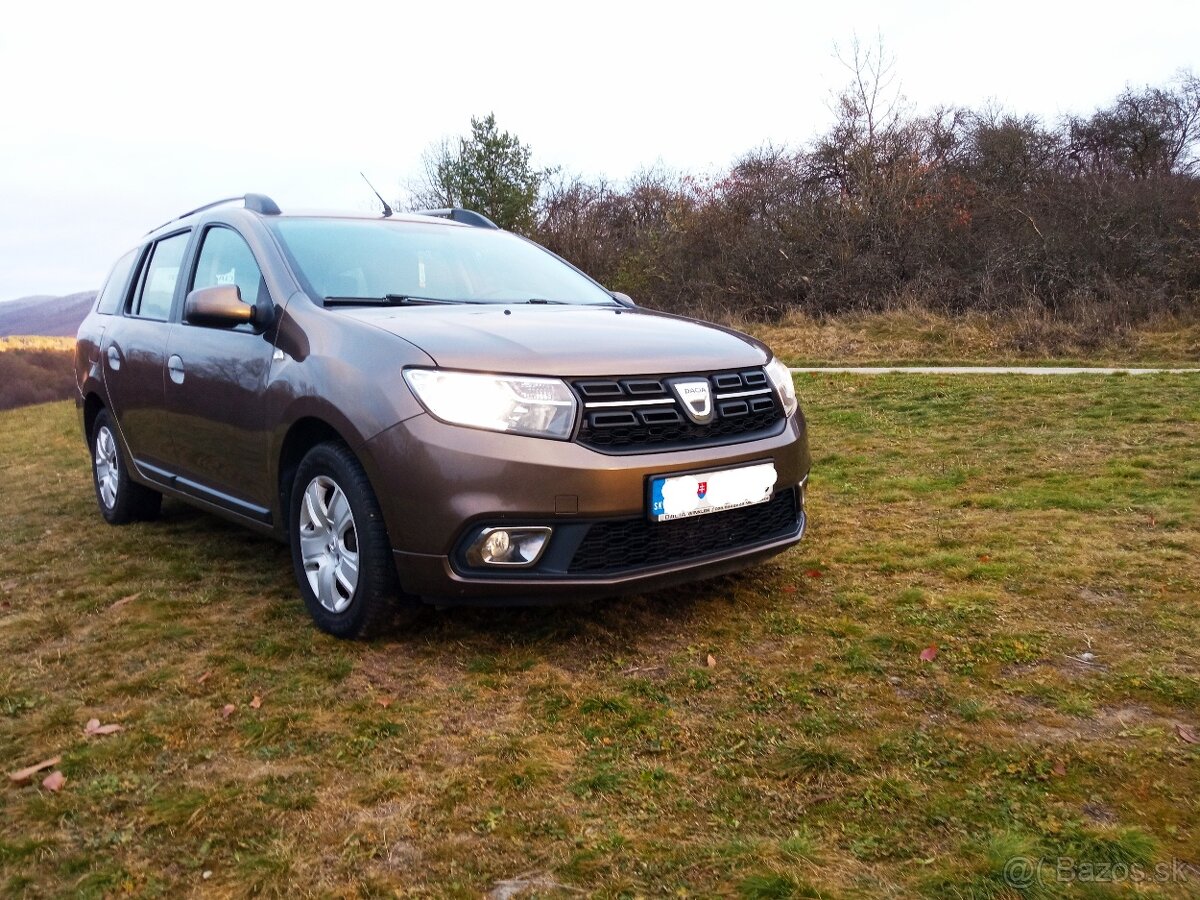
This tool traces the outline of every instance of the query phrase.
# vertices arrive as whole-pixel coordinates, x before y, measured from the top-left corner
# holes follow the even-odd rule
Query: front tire
[[[109,524],[122,525],[135,521],[157,518],[163,497],[160,493],[131,480],[117,436],[116,428],[107,410],[101,410],[94,421],[91,439],[93,481],[100,513]]]
[[[294,570],[298,585],[310,615],[321,629],[340,638],[365,638],[379,633],[392,621],[400,589],[392,557],[392,550],[379,505],[363,468],[349,448],[339,442],[328,442],[315,446],[301,461],[292,485],[289,528]]]

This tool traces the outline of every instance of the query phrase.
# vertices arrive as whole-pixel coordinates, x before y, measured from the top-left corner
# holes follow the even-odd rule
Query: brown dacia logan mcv
[[[283,214],[269,197],[252,194],[200,208],[158,228],[118,261],[79,332],[75,359],[80,417],[91,454],[99,512],[113,525],[156,516],[164,493],[290,542],[298,586],[317,625],[341,637],[367,636],[387,623],[398,601],[489,604],[560,601],[646,590],[741,569],[794,545],[805,531],[804,492],[810,463],[805,426],[789,371],[763,344],[733,330],[637,308],[550,252],[465,209],[436,210],[410,215]]]

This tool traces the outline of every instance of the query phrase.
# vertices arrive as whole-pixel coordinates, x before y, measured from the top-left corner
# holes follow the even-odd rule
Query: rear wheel
[[[295,575],[307,608],[318,626],[337,637],[360,638],[377,634],[391,622],[400,592],[391,547],[377,500],[358,458],[343,444],[331,441],[314,447],[300,462],[292,488],[289,529]]]
[[[91,438],[93,480],[100,512],[109,524],[120,525],[134,521],[155,518],[159,513],[162,497],[160,493],[131,480],[118,441],[115,427],[107,410],[102,410],[96,415]]]

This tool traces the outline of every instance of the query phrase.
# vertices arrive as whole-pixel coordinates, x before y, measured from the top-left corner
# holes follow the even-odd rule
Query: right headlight
[[[491,430],[558,439],[569,439],[574,425],[576,402],[573,393],[561,379],[494,375],[467,372],[412,368],[404,371],[404,378],[422,405],[435,417],[448,423]]]
[[[786,417],[792,415],[798,407],[798,401],[791,372],[786,365],[776,358],[772,358],[765,370],[783,405]]]

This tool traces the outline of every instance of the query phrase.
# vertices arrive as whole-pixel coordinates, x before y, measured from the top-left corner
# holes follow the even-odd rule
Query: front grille
[[[695,379],[707,378],[713,399],[714,417],[708,424],[696,424],[687,415],[670,386],[672,376],[575,380],[573,385],[583,404],[584,413],[577,439],[580,443],[605,453],[634,453],[716,445],[771,434],[778,430],[783,417],[764,370],[757,368],[686,376]]]
[[[799,514],[796,489],[781,491],[769,502],[717,513],[659,523],[641,518],[597,523],[591,526],[575,553],[568,568],[568,574],[601,574],[672,563],[751,546],[794,533],[797,529]]]

